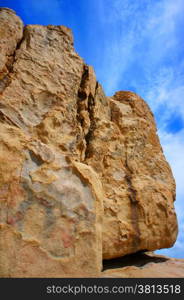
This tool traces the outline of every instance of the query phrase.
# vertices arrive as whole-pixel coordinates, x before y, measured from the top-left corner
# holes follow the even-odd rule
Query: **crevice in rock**
[[[89,68],[86,64],[83,67],[83,72],[80,85],[78,92],[77,107],[77,119],[82,129],[82,138],[85,142],[84,160],[88,157],[90,152],[89,147],[90,141],[92,137],[95,128],[94,113],[95,99],[95,95],[93,96],[90,91],[88,95],[88,89],[90,89],[89,74]],[[98,87],[98,83],[97,81],[96,86],[95,94]]]
[[[87,97],[86,93],[84,89],[86,80],[87,80],[89,71],[88,72],[88,67],[89,66],[85,65],[83,67],[83,73],[82,75],[80,84],[78,92],[77,105],[77,120],[79,123],[82,129],[83,129],[84,123],[84,118],[82,114],[82,110],[83,111],[85,107],[86,97]]]
[[[5,123],[9,123],[7,124],[13,125],[11,123],[4,114],[0,111],[0,122]]]
[[[103,271],[110,269],[114,269],[121,268],[129,266],[133,266],[142,268],[146,266],[147,264],[152,263],[163,263],[167,261],[168,259],[164,257],[158,256],[153,254],[149,255],[149,254],[145,252],[147,250],[143,250],[132,254],[121,257],[116,258],[108,260],[103,260]]]
[[[44,162],[41,158],[40,156],[36,155],[35,154],[32,150],[29,150],[30,157],[31,159],[38,167],[42,165]]]
[[[89,73],[89,69],[87,65],[84,65],[83,68],[83,72],[80,85],[78,92],[78,103],[77,101],[78,107],[77,105],[78,109],[80,109],[80,102],[86,99],[87,97],[85,90],[86,81],[87,81]],[[79,112],[80,114],[80,111]]]
[[[0,95],[2,95],[5,89],[10,85],[11,81],[11,77],[14,72],[14,65],[16,61],[16,56],[17,50],[19,50],[23,41],[24,41],[25,37],[25,28],[27,27],[24,27],[23,30],[22,37],[17,44],[17,45],[13,53],[12,54],[7,56],[7,61],[5,65],[5,68],[7,71],[0,81]]]
[[[3,106],[2,108],[0,103],[0,122],[8,124],[12,126],[17,126],[15,127],[20,128],[18,125],[19,124],[17,124],[8,116],[3,112]]]
[[[90,122],[90,126],[88,132],[85,137],[86,142],[85,159],[87,159],[90,155],[90,143],[92,139],[95,128],[96,127],[95,122],[94,115],[95,99],[96,94],[98,86],[98,82],[96,82],[95,94],[94,98],[90,93],[88,100],[88,110]]]
[[[22,128],[19,123],[19,121],[18,123],[15,116],[16,114],[16,111],[13,111],[12,110],[12,106],[11,108],[9,105],[8,110],[11,111],[10,115],[7,111],[7,107],[1,103],[0,104],[0,122],[8,124],[12,126],[14,126],[20,129],[22,129]],[[14,113],[14,115],[12,115],[12,112]],[[21,115],[20,116],[19,114],[20,118],[22,118]]]

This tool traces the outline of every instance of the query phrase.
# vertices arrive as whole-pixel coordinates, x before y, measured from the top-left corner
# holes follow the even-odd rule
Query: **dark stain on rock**
[[[127,184],[131,208],[131,218],[132,226],[134,230],[134,234],[135,234],[132,241],[132,246],[134,250],[138,249],[141,240],[140,237],[139,220],[138,222],[139,215],[138,206],[137,195],[137,191],[133,188],[131,174],[129,174],[125,176],[125,177]]]
[[[35,153],[31,150],[29,150],[30,157],[33,162],[36,163],[37,166],[41,166],[44,162],[39,156],[35,155]]]

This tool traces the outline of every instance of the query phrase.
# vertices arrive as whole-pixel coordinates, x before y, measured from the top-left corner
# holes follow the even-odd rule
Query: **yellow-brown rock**
[[[163,248],[171,247],[176,238],[177,232],[177,225],[175,212],[173,206],[173,202],[175,198],[175,185],[170,168],[164,157],[156,132],[156,128],[153,116],[148,106],[140,97],[133,93],[129,92],[118,92],[111,98],[105,98],[101,94],[98,99],[98,92],[93,112],[93,121],[95,125],[88,147],[88,155],[86,159],[87,164],[91,165],[99,175],[105,192],[104,209],[103,242],[103,257],[106,259],[124,255],[136,252],[140,250],[152,250]]]
[[[18,36],[24,35],[21,44],[14,54],[14,60],[8,75],[9,79],[8,85],[4,86],[0,100],[0,226],[0,277],[70,277],[98,276],[102,266],[102,241],[103,191],[101,183],[95,171],[89,166],[71,158],[79,157],[80,152],[77,148],[77,139],[81,131],[81,124],[78,125],[77,114],[78,91],[80,87],[84,64],[81,58],[74,52],[72,38],[70,30],[62,26],[55,27],[27,26]],[[10,35],[8,40],[9,28],[0,23],[1,29],[5,36],[3,52],[4,57],[9,56],[9,48],[13,48]],[[15,29],[18,17],[8,10],[1,10],[2,18]]]
[[[165,159],[159,141],[153,116],[147,104],[136,94],[129,92],[118,92],[112,97],[106,97],[101,86],[96,80],[93,68],[86,65],[74,50],[71,31],[63,26],[47,26],[31,25],[23,27],[21,20],[10,9],[0,9],[0,219],[0,277],[74,277],[99,276],[102,268],[102,258],[108,259],[121,256],[141,250],[152,250],[171,246],[175,241],[177,233],[177,222],[173,204],[175,193],[175,185],[171,170]]]

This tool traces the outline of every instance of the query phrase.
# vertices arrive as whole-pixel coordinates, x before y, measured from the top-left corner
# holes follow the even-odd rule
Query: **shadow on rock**
[[[149,263],[160,263],[165,262],[168,260],[167,258],[156,255],[153,254],[155,253],[146,253],[142,251],[129,255],[126,255],[126,256],[103,261],[103,271],[107,270],[108,269],[112,269],[121,268],[125,267],[130,266],[142,267]]]

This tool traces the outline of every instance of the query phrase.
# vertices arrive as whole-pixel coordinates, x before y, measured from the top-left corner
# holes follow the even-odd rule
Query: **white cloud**
[[[96,70],[105,89],[107,94],[112,94],[119,89],[124,89],[127,85],[135,87],[136,91],[147,101],[156,115],[160,118],[159,123],[159,134],[165,155],[171,166],[176,181],[177,191],[177,199],[175,203],[179,224],[179,235],[174,248],[163,250],[160,252],[172,256],[183,257],[184,247],[184,190],[183,186],[184,158],[184,129],[174,134],[166,132],[167,125],[172,119],[175,114],[179,115],[184,121],[184,107],[183,103],[184,93],[184,83],[183,79],[184,61],[177,59],[177,55],[181,49],[179,32],[184,11],[184,4],[183,0],[138,1],[122,0],[109,1],[99,1],[98,9],[100,10],[101,21],[104,27],[104,31],[110,29],[110,34],[105,36],[106,40],[103,53],[103,57],[100,68]]]
[[[141,89],[143,98],[148,102],[152,110],[155,114],[159,120],[159,125],[158,123],[159,130],[166,131],[167,126],[175,117],[179,118],[184,121],[184,107],[183,103],[184,97],[184,86],[183,77],[180,73],[180,70],[174,72],[174,70],[170,67],[166,68],[162,67],[164,68],[160,68],[160,72],[153,76],[152,81],[150,78],[149,84],[146,85]]]
[[[117,87],[121,80],[134,57],[134,53],[133,52],[136,40],[135,37],[135,30],[136,24],[130,20],[137,9],[137,5],[133,4],[126,0],[122,1],[117,0],[115,1],[106,1],[98,1],[98,9],[101,23],[105,34],[104,41],[104,47],[100,66],[96,68],[97,75],[102,83],[103,81],[103,86],[107,94],[109,95],[113,93],[117,90]],[[137,22],[139,20],[135,19],[133,20]]]
[[[184,9],[184,4],[182,0],[172,0],[150,1],[145,0],[139,1],[124,0],[106,1],[98,1],[98,9],[101,23],[104,29],[105,37],[105,43],[100,67],[96,70],[102,82],[107,94],[112,94],[118,89],[124,89],[123,84],[127,85],[126,78],[131,66],[132,72],[137,63],[141,64],[141,73],[144,72],[146,77],[145,85],[149,85],[156,74],[159,70],[162,60],[169,55],[174,55],[175,47],[179,46],[176,33],[179,21],[183,15]],[[138,91],[141,90],[140,82],[134,82]]]

